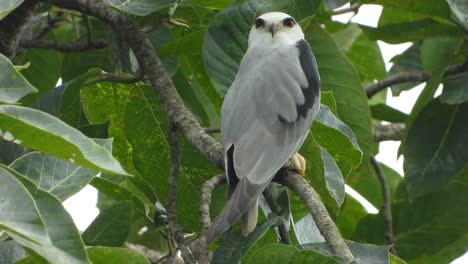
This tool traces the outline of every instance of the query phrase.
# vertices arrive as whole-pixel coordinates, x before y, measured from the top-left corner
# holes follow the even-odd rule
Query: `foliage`
[[[319,194],[346,240],[358,263],[426,263],[448,263],[466,250],[468,231],[466,223],[468,195],[468,73],[445,74],[447,67],[468,61],[468,9],[464,1],[448,0],[240,0],[204,1],[102,0],[105,4],[130,17],[146,34],[188,109],[193,112],[203,127],[218,127],[222,100],[234,79],[247,46],[248,34],[255,17],[262,13],[275,10],[289,13],[299,22],[316,57],[321,78],[322,98],[320,112],[301,151],[309,165],[304,176]],[[165,208],[171,164],[167,135],[168,121],[158,93],[147,81],[125,82],[107,82],[105,78],[138,76],[139,68],[133,52],[118,34],[96,18],[48,4],[38,8],[20,36],[24,40],[41,38],[46,41],[85,43],[98,39],[105,41],[105,48],[63,53],[51,48],[19,48],[12,59],[0,54],[0,259],[2,263],[151,263],[145,256],[126,247],[127,243],[142,245],[163,255],[171,253],[172,241]],[[343,263],[324,242],[312,217],[300,199],[277,185],[265,194],[270,204],[261,206],[266,216],[261,215],[258,228],[245,240],[236,227],[210,246],[214,263]],[[383,214],[369,215],[358,202],[344,193],[346,182],[379,209],[383,206],[380,183],[370,164],[370,157],[378,152],[378,145],[373,141],[372,126],[383,121],[407,124],[400,149],[404,157],[404,179],[390,168],[382,166],[389,189],[393,214],[394,244],[401,259],[389,253],[385,240]],[[201,230],[198,214],[202,184],[220,171],[179,134],[181,168],[177,198],[177,220],[184,234],[199,236]],[[365,88],[371,84],[402,73],[423,71],[430,76],[411,113],[407,115],[389,106],[381,98],[368,100]],[[61,203],[89,184],[98,190],[100,214],[81,235]],[[332,20],[333,10],[347,4],[376,4],[384,7],[378,25],[374,28],[352,22],[340,23]],[[392,58],[393,66],[387,72],[377,41],[412,44],[407,50]],[[226,200],[226,189],[221,185],[212,194],[211,216],[217,216]],[[0,21],[22,4],[22,0],[0,2]],[[421,79],[393,84],[390,89],[395,96],[420,84]],[[281,227],[289,234],[292,245],[278,245]],[[442,95],[434,95],[442,83]]]

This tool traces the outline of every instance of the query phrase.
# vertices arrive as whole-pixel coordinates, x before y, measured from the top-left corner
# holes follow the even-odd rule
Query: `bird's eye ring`
[[[257,20],[256,18],[255,25],[255,26],[257,29],[264,26],[265,22],[263,19],[259,18]]]
[[[289,18],[284,19],[283,21],[283,25],[287,27],[292,28],[296,23],[294,19],[289,17]]]

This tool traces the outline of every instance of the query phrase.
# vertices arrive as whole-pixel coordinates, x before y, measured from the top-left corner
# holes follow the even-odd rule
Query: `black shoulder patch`
[[[304,40],[301,40],[296,43],[296,46],[299,50],[299,59],[303,70],[308,82],[308,87],[302,87],[302,91],[305,99],[304,103],[300,105],[297,105],[297,111],[298,115],[297,118],[305,118],[308,112],[315,102],[319,95],[320,91],[320,81],[318,69],[315,57],[314,56],[308,43]]]

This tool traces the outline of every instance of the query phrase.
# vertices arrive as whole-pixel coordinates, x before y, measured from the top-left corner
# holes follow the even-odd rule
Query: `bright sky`
[[[79,230],[84,231],[99,213],[99,211],[96,206],[97,200],[97,190],[89,185],[78,193],[65,201],[64,205],[66,209],[71,215],[75,222]],[[397,159],[397,152],[400,142],[394,141],[388,141],[380,143],[380,151],[376,158],[379,161],[394,169],[402,175],[403,173],[403,158]],[[389,91],[387,95],[387,103],[391,106],[405,113],[410,113],[415,101],[425,85],[421,85],[408,91],[402,92],[399,97],[393,97]],[[370,26],[376,27],[382,10],[381,6],[375,5],[362,5],[358,14],[351,19],[352,22]],[[396,45],[392,45],[379,41],[378,43],[381,49],[384,60],[386,64],[387,70],[391,67],[390,59],[394,56],[401,53],[411,45],[411,43],[405,43]],[[369,213],[378,213],[377,209],[369,203],[351,188],[346,185],[346,192],[361,202]],[[338,15],[333,17],[334,20],[346,23],[352,16],[351,12],[346,14]],[[468,251],[466,254],[451,263],[452,264],[459,264],[468,263]],[[348,4],[344,7],[350,6]]]

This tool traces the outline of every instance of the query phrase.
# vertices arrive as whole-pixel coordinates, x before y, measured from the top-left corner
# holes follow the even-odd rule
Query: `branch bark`
[[[373,137],[374,135],[374,141],[376,142],[389,141],[398,141],[402,139],[404,133],[405,125],[406,124],[398,123],[392,123],[394,124],[384,125],[378,125],[374,126]]]
[[[357,14],[361,5],[362,4],[354,4],[347,8],[337,9],[332,11],[332,15],[338,15],[347,13],[351,12]]]
[[[27,0],[18,7],[11,13],[4,18],[5,19],[0,20],[0,53],[11,59],[15,56],[16,52],[19,42],[19,38],[20,34],[24,27],[27,23],[35,10],[38,8],[39,4],[37,1]]]
[[[307,182],[303,177],[289,170],[281,170],[275,180],[291,189],[295,194],[299,196],[309,210],[320,232],[324,237],[328,244],[336,255],[341,257],[348,263],[355,263],[354,257],[346,244],[342,238],[338,229],[328,213],[327,209],[320,199],[319,195],[315,191]]]
[[[430,79],[433,73],[430,72],[402,72],[391,76],[384,80],[378,82],[366,88],[367,97],[372,98],[376,94],[386,89],[386,88],[396,84],[408,82],[424,82]],[[452,65],[446,68],[445,75],[452,75],[466,71],[468,71],[468,62],[463,62],[465,63]]]
[[[396,248],[395,250],[394,243],[393,227],[392,220],[391,203],[390,194],[385,176],[380,166],[374,156],[371,156],[370,160],[373,167],[378,177],[381,187],[383,198],[383,203],[382,208],[384,221],[385,231],[385,238],[387,243],[390,247],[390,252],[397,255]]]
[[[179,143],[177,137],[177,130],[175,126],[169,121],[168,131],[168,135],[170,150],[170,155],[171,165],[169,181],[168,195],[166,207],[167,215],[170,229],[177,244],[177,246],[180,250],[185,263],[189,264],[195,262],[189,248],[187,246],[182,232],[179,228],[177,224],[176,209],[176,204],[178,185],[179,176],[180,170],[180,154]],[[177,255],[175,250],[172,254],[167,263],[173,263],[174,259]]]
[[[85,42],[64,42],[48,40],[40,39],[35,39],[31,40],[20,40],[19,45],[24,48],[30,48],[49,49],[54,50],[65,53],[86,51],[96,49],[100,49],[104,48],[108,46],[107,40],[101,39],[93,40]]]

